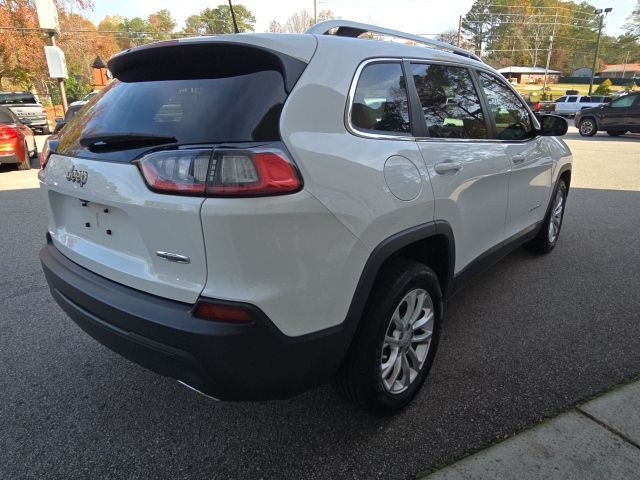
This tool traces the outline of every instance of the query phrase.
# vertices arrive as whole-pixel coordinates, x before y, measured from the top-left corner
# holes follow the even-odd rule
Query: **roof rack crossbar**
[[[385,35],[408,40],[435,48],[452,52],[453,53],[482,62],[480,57],[466,50],[446,43],[433,40],[417,35],[373,25],[345,20],[338,19],[321,22],[308,29],[305,33],[309,34],[324,35],[329,34],[330,30],[337,29],[334,35],[354,38],[364,33],[372,33]]]

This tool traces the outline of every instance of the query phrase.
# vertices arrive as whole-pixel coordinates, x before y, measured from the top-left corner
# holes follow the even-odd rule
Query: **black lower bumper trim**
[[[100,276],[74,263],[59,252],[52,244],[48,243],[40,252],[42,266],[54,298],[72,320],[91,336],[120,355],[157,373],[177,379],[208,395],[224,400],[262,400],[286,398],[327,382],[332,378],[347,350],[351,336],[346,329],[336,328],[301,337],[290,337],[283,335],[261,311],[253,306],[255,321],[249,324],[238,324],[198,319],[191,314],[192,305],[165,299],[124,286]]]

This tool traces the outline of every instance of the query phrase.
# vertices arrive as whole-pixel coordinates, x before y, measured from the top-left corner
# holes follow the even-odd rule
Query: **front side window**
[[[577,101],[577,97],[568,97],[568,103],[576,103]]]
[[[430,137],[441,138],[476,139],[488,139],[487,127],[478,95],[474,87],[469,71],[465,68],[442,65],[412,64],[411,69],[418,95],[420,99]]]
[[[628,95],[621,97],[618,99],[611,102],[611,107],[614,108],[623,108],[630,107],[633,103],[636,97],[633,95]]]
[[[532,137],[534,130],[529,113],[517,95],[501,81],[495,76],[485,73],[479,73],[480,80],[487,99],[491,115],[495,122],[497,137],[498,139],[511,141],[516,140],[523,140]]]
[[[374,63],[366,66],[362,71],[356,87],[351,113],[351,124],[358,129],[394,133],[410,133],[410,125],[408,100],[405,80],[400,63]]]
[[[564,96],[560,97],[556,100],[556,103],[564,103],[566,101],[566,97]]]

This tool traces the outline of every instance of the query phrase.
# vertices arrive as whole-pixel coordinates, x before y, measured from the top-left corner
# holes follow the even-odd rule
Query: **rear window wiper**
[[[89,134],[80,138],[79,142],[82,146],[89,147],[104,147],[109,148],[128,147],[136,145],[142,145],[176,143],[177,139],[173,136],[167,136],[132,132],[127,133],[119,133]]]

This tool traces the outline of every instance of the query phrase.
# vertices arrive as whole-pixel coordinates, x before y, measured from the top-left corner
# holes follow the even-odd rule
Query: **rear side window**
[[[351,113],[351,124],[358,129],[396,134],[410,133],[410,123],[408,102],[405,79],[400,63],[378,63],[368,65],[362,70],[356,88]]]
[[[430,137],[441,138],[482,139],[488,138],[488,131],[478,95],[474,87],[469,71],[465,68],[440,65],[412,64],[411,69],[418,95],[420,99]]]
[[[636,96],[632,95],[628,95],[621,97],[611,102],[610,106],[613,108],[623,108],[630,107],[634,102],[635,98],[637,98]]]
[[[486,96],[491,115],[495,122],[497,138],[501,140],[523,140],[532,137],[534,132],[532,122],[528,111],[515,93],[507,86],[495,76],[485,73],[479,73],[480,80]]]
[[[595,102],[599,101],[598,97],[592,97],[584,96],[580,98],[580,103],[588,103],[593,101]]]

